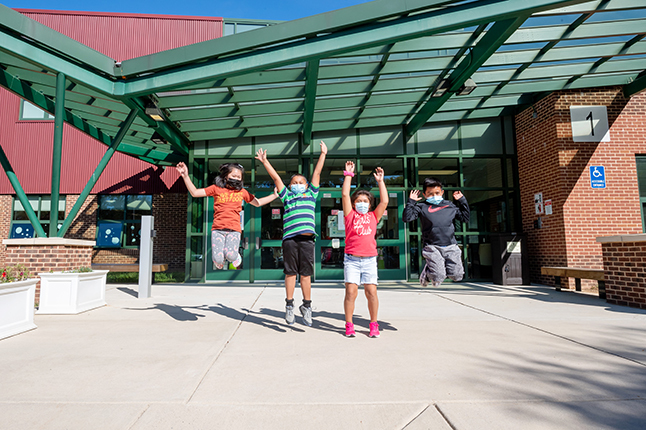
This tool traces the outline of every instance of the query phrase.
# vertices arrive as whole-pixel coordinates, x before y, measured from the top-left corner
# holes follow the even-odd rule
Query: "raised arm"
[[[375,216],[377,220],[380,220],[386,210],[388,206],[389,200],[388,192],[384,180],[384,171],[380,166],[375,169],[374,177],[377,182],[379,187],[380,197],[380,202],[377,206],[375,210]]]
[[[352,210],[352,205],[350,196],[351,186],[353,175],[346,175],[346,172],[354,174],[355,168],[355,164],[351,161],[347,161],[345,165],[344,178],[342,189],[342,203],[344,214],[344,216],[348,216]]]
[[[470,217],[470,209],[466,198],[460,191],[456,191],[452,194],[458,211],[455,217],[463,222],[468,224]]]
[[[403,222],[410,222],[416,220],[419,216],[421,210],[419,205],[417,205],[417,201],[422,200],[419,190],[412,190],[409,196],[409,199],[404,209],[403,214]]]
[[[188,172],[188,169],[185,163],[181,162],[175,167],[183,179],[186,186],[191,196],[195,198],[200,197],[206,197],[206,192],[204,188],[197,189],[190,179]]]
[[[260,198],[254,197],[254,199],[250,202],[248,203],[256,207],[259,207],[271,202],[277,198],[278,196],[275,188],[273,193],[267,196]]]
[[[263,165],[274,182],[279,193],[285,186],[280,177],[271,164],[268,160],[266,155],[267,151],[260,148],[257,153],[255,158],[259,160]]]
[[[322,171],[324,164],[327,152],[327,147],[323,141],[321,141],[320,146],[321,152],[316,166],[312,175],[311,181],[311,185],[318,188],[320,183],[320,175]]]

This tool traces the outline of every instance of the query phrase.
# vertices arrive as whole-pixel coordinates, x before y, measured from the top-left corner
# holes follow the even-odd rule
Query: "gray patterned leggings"
[[[241,236],[241,232],[218,230],[212,230],[211,242],[212,248],[212,258],[214,263],[221,265],[224,263],[225,259],[233,263],[239,256],[238,250]]]

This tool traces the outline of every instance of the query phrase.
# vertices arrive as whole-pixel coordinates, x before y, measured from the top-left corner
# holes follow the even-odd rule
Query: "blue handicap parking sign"
[[[590,172],[591,188],[606,188],[606,183],[605,170],[604,166],[590,166]]]

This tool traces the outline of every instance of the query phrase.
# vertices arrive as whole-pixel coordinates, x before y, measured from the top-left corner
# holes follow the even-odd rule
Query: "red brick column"
[[[20,264],[27,268],[32,275],[45,272],[54,271],[74,270],[83,267],[91,267],[92,261],[92,253],[95,241],[54,238],[34,238],[32,239],[5,239],[2,243],[6,246],[5,259],[5,264],[9,266]],[[36,303],[39,299],[40,282],[36,285]]]
[[[620,305],[646,309],[646,234],[637,234],[632,235],[600,237],[596,240],[602,244],[603,262],[605,277],[607,302]]]

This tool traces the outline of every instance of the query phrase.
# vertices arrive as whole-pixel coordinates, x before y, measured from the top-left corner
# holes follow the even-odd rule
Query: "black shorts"
[[[282,246],[283,250],[284,272],[287,275],[291,275],[312,276],[314,271],[315,236],[302,235],[298,235],[284,240]]]

